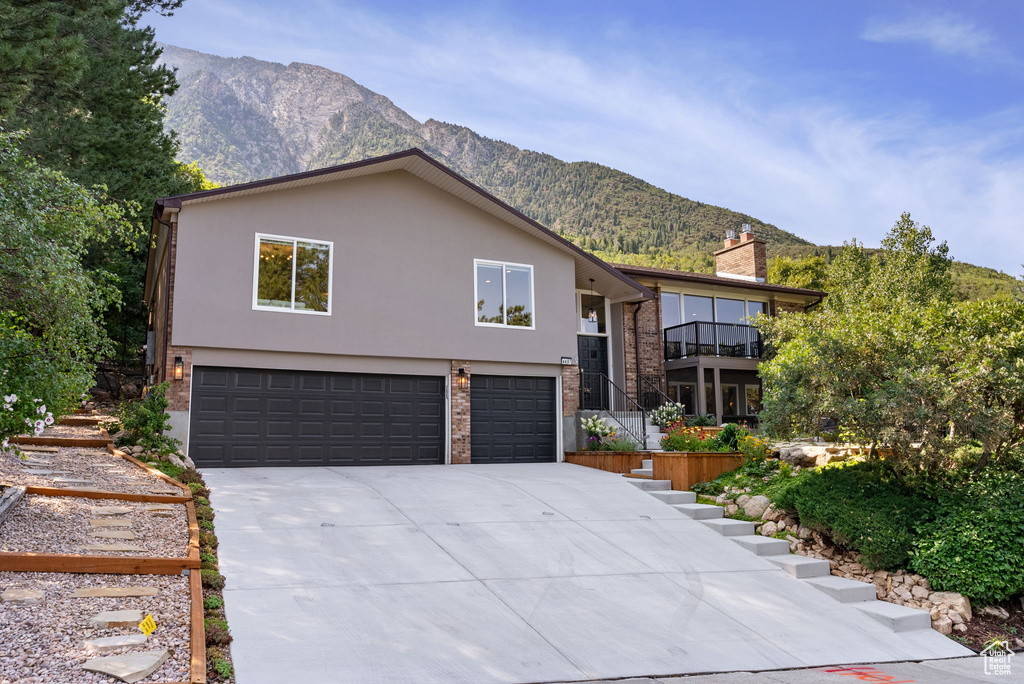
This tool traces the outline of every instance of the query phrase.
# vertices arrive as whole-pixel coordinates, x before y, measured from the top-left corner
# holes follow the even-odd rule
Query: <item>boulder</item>
[[[980,614],[989,616],[1005,620],[1009,619],[1010,615],[1008,611],[1001,607],[997,606],[987,606],[980,610]]]
[[[760,529],[760,533],[762,536],[766,536],[770,537],[778,531],[776,523],[772,521],[768,521],[763,524]]]
[[[182,456],[182,460],[187,468],[194,469],[196,468],[195,464],[193,460],[187,456]]]
[[[924,599],[928,597],[930,593],[929,590],[919,585],[912,587],[911,592],[915,598]]]
[[[177,467],[182,468],[186,467],[184,463],[177,455],[173,454],[169,454],[166,458],[169,463]]]
[[[730,504],[726,506],[726,515],[733,515],[738,512],[739,506],[735,504]]]
[[[744,503],[737,502],[743,509],[746,515],[753,518],[760,518],[771,502],[766,496],[760,495],[751,497]]]
[[[808,528],[800,524],[797,528],[797,534],[800,538],[804,539],[808,539],[812,538],[812,531]]]
[[[969,599],[961,594],[956,592],[933,592],[929,598],[930,602],[936,605],[946,604],[958,612],[966,621],[970,621],[973,617]]]
[[[933,619],[932,624],[932,628],[944,635],[949,635],[953,630],[953,622],[948,618],[939,618],[937,619]]]
[[[964,622],[964,618],[959,612],[954,609],[950,609],[947,613],[947,616],[952,620],[954,624],[960,624]]]
[[[747,495],[743,494],[736,498],[735,502],[739,507],[744,507],[747,501],[751,498]]]

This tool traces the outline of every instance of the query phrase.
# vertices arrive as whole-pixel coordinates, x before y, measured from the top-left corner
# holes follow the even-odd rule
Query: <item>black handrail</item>
[[[764,345],[762,337],[756,327],[750,325],[707,322],[691,322],[664,329],[664,360],[671,360],[695,356],[713,356],[763,359]]]
[[[608,412],[619,424],[642,448],[646,448],[646,419],[644,409],[623,390],[602,373],[580,371],[580,405],[582,410],[599,410]]]
[[[672,399],[661,389],[661,382],[664,376],[646,376],[642,375],[638,377],[638,395],[639,403],[645,411],[649,412],[657,409],[666,404],[674,403]]]

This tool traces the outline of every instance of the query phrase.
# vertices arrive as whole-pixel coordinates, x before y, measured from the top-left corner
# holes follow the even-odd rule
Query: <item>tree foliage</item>
[[[933,471],[948,466],[960,447],[973,442],[984,446],[980,468],[992,459],[1002,459],[1024,439],[1024,306],[1003,300],[977,303],[954,303],[951,265],[945,243],[936,244],[929,228],[917,224],[905,213],[872,256],[853,241],[825,268],[827,299],[809,315],[786,315],[757,322],[776,353],[760,367],[766,390],[760,425],[772,434],[820,433],[823,419],[836,420],[847,439],[897,455],[905,473],[920,468]]]
[[[0,425],[0,438],[25,431],[24,420],[38,410],[32,402],[37,399],[56,414],[70,406],[91,384],[96,359],[110,351],[109,342],[97,320],[98,313],[119,302],[119,291],[103,273],[86,269],[82,261],[88,243],[100,243],[116,251],[130,246],[136,235],[124,215],[134,207],[113,201],[97,191],[90,190],[35,162],[17,148],[18,135],[0,132],[0,391],[5,397],[16,395],[21,401],[9,402]]]

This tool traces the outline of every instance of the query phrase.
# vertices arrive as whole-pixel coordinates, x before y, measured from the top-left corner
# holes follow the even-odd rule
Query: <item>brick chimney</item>
[[[716,260],[716,276],[759,282],[765,282],[767,275],[767,266],[766,243],[754,237],[750,224],[743,224],[743,230],[739,238],[735,238],[730,230],[724,243],[724,248],[714,253]]]

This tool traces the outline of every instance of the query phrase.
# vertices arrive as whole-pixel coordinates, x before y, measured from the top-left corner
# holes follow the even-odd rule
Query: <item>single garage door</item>
[[[556,407],[555,396],[556,382],[554,378],[531,377],[493,376],[473,374],[471,380],[471,463],[551,462],[556,460]]]
[[[198,466],[215,467],[431,464],[444,463],[444,379],[440,377],[294,371],[212,367],[194,367],[188,453]]]

